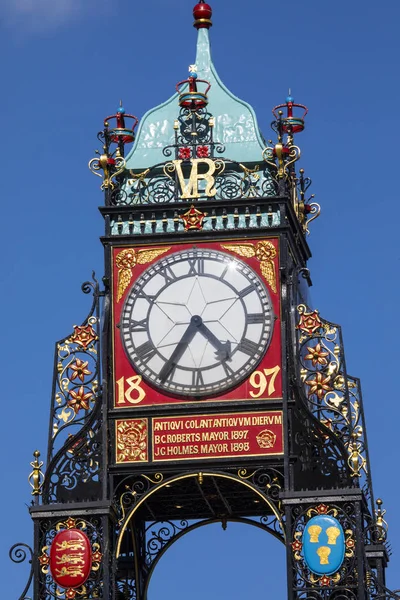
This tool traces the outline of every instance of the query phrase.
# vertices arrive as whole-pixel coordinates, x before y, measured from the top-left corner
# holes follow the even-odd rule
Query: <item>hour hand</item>
[[[231,360],[231,341],[221,342],[211,331],[203,322],[202,324],[198,326],[198,330],[211,344],[216,350],[215,354],[220,361]]]
[[[161,382],[165,382],[168,377],[177,365],[180,359],[183,355],[198,330],[198,324],[195,317],[192,317],[191,321],[179,342],[168,360],[164,365],[161,370],[159,374],[159,378]]]

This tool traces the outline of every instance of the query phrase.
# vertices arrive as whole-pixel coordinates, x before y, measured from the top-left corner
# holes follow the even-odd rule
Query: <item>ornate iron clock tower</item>
[[[212,10],[203,0],[193,8],[198,35],[196,60],[170,100],[148,112],[140,123],[121,106],[115,115],[106,118],[98,137],[103,148],[88,166],[102,180],[105,272],[101,285],[94,279],[82,288],[94,298],[88,317],[56,345],[48,455],[45,471],[37,452],[32,463],[34,546],[32,553],[33,600],[100,598],[104,600],[144,600],[155,564],[174,541],[192,529],[213,522],[235,520],[264,529],[285,544],[287,552],[287,599],[337,600],[398,597],[385,588],[386,526],[380,500],[374,502],[359,380],[347,374],[340,328],[308,305],[308,228],[321,209],[307,194],[311,181],[296,165],[301,153],[294,139],[304,128],[307,109],[290,98],[273,110],[276,145],[266,146],[251,107],[231,94],[222,83],[211,60],[209,41]],[[20,598],[26,598],[30,582]]]

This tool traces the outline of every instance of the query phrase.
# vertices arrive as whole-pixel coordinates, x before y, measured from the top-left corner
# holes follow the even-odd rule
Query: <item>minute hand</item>
[[[169,359],[164,365],[159,374],[159,379],[163,382],[166,380],[171,372],[177,364],[187,348],[187,347],[194,337],[198,330],[198,326],[192,319],[191,323],[190,323]]]
[[[202,324],[198,326],[198,331],[213,345],[217,352],[216,353],[218,357],[222,360],[229,360],[230,358],[231,345],[229,341],[224,343],[219,340],[210,330],[203,322]]]

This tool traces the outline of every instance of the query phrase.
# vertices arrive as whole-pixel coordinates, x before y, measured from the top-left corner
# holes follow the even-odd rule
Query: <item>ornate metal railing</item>
[[[198,163],[193,163],[191,158],[160,163],[140,172],[129,171],[123,178],[107,189],[106,196],[106,206],[134,206],[152,204],[161,204],[202,200],[211,201],[264,198],[277,196],[277,186],[269,171],[267,164],[260,159],[260,164],[248,166],[223,157],[212,159],[195,159]],[[199,178],[195,192],[191,195],[182,192],[182,177],[190,183],[191,170],[195,164],[198,175],[206,173],[211,168],[213,175],[213,184],[211,190],[207,185],[207,180]]]
[[[99,352],[100,348],[98,331],[99,319],[99,286],[97,281],[95,279],[82,284],[82,291],[86,294],[93,293],[93,302],[88,315],[81,325],[73,327],[73,331],[70,335],[56,343],[50,424],[47,464],[49,464],[55,452],[65,444],[66,440],[77,433],[87,421],[95,406],[98,401],[99,387]]]
[[[347,451],[346,459],[350,474],[355,485],[365,488],[368,497],[373,500],[370,478],[361,393],[358,380],[347,375],[342,336],[340,327],[321,318],[317,310],[310,310],[304,305],[299,305],[298,310],[300,317],[296,328],[297,338],[300,376],[310,412],[329,430],[340,439]]]

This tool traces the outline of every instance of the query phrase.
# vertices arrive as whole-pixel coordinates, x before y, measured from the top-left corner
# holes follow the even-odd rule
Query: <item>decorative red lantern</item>
[[[51,545],[50,552],[50,568],[53,579],[60,587],[67,588],[76,588],[81,586],[88,579],[92,565],[92,554],[90,542],[86,534],[80,530],[75,528],[71,528],[59,532],[55,537]]]

